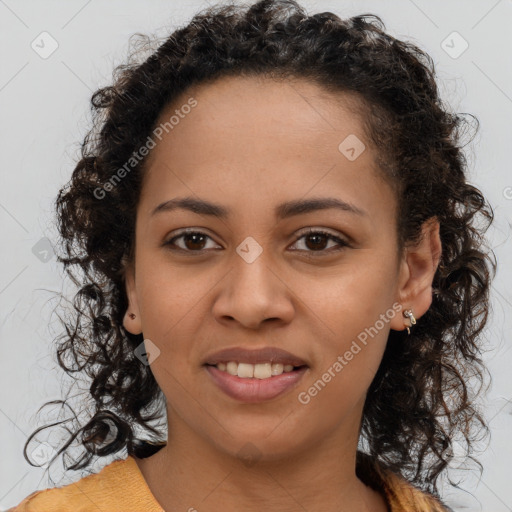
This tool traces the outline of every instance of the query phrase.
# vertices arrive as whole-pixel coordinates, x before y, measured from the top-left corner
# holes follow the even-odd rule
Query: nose
[[[218,322],[233,326],[235,322],[248,329],[256,330],[260,328],[263,323],[285,324],[291,322],[295,311],[294,302],[294,294],[282,271],[274,264],[265,257],[264,252],[251,264],[239,256],[234,257],[232,270],[228,273],[219,285],[221,290],[216,297],[212,311]]]

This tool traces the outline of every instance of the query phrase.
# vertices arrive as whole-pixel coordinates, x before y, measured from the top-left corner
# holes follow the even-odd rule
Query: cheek
[[[196,336],[199,320],[197,316],[203,314],[204,302],[209,291],[213,285],[209,279],[192,278],[175,269],[160,265],[156,265],[149,271],[140,271],[140,293],[139,306],[143,323],[144,336],[154,340],[164,346],[166,350],[177,356],[187,350]]]
[[[366,328],[370,328],[392,305],[395,293],[396,279],[392,265],[385,264],[384,257],[379,258],[374,251],[366,250],[355,253],[351,260],[328,274],[314,276],[302,281],[296,280],[300,285],[300,296],[310,311],[307,315],[311,321],[312,312],[315,318],[315,322],[330,339],[328,343],[337,345],[337,349],[343,348],[343,344],[354,338]],[[384,328],[379,322],[379,331]]]
[[[304,326],[311,338],[312,343],[311,350],[312,358],[316,363],[310,379],[301,390],[305,393],[303,403],[308,401],[320,403],[332,402],[338,413],[343,409],[350,408],[364,396],[381,362],[389,334],[391,321],[397,313],[393,307],[394,275],[390,268],[367,251],[366,255],[361,255],[360,260],[357,264],[349,265],[327,279],[310,283],[307,303],[314,314],[308,313]]]
[[[358,325],[358,321],[348,318],[345,324],[346,328],[337,339],[325,340],[318,340],[317,351],[321,356],[309,377],[298,389],[296,395],[298,407],[304,407],[304,419],[303,428],[326,432],[335,428],[342,422],[346,422],[348,417],[354,418],[354,411],[363,406],[367,391],[379,367],[385,348],[389,332],[389,321],[375,320],[369,325]],[[318,425],[317,417],[322,417],[322,425]],[[351,327],[346,325],[352,321]]]

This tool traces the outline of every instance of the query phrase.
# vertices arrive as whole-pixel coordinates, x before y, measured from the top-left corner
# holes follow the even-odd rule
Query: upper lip
[[[215,365],[221,362],[228,362],[232,361],[252,364],[265,363],[279,363],[284,365],[289,364],[295,366],[301,366],[306,365],[305,361],[291,353],[279,348],[270,346],[257,349],[245,349],[241,347],[233,347],[224,349],[214,353],[206,358],[204,364],[209,365]]]

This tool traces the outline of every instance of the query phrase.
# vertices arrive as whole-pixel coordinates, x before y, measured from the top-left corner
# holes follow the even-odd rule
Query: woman
[[[96,457],[128,452],[96,473],[66,486],[34,492],[12,510],[205,511],[219,510],[398,511],[446,511],[436,485],[451,459],[456,438],[471,448],[475,434],[486,427],[470,394],[469,376],[483,377],[478,337],[486,322],[489,286],[495,264],[489,257],[479,219],[492,222],[492,210],[478,189],[468,183],[458,136],[464,118],[448,112],[439,99],[432,60],[417,47],[387,35],[378,16],[363,15],[344,20],[329,12],[310,16],[292,0],[262,0],[249,7],[221,5],[198,14],[187,26],[176,31],[144,62],[120,67],[113,85],[99,90],[91,98],[97,116],[69,185],[56,198],[60,232],[66,248],[61,260],[69,272],[76,266],[83,271],[75,303],[76,323],[69,325],[58,351],[60,364],[69,372],[85,369],[92,379],[90,390],[97,413],[74,433],[57,454],[63,453],[77,438],[85,452],[69,469],[86,469]],[[166,410],[167,432],[151,425]]]

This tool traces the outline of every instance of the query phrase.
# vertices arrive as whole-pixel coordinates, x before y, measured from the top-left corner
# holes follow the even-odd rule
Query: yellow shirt
[[[152,494],[132,455],[126,458],[112,462],[97,473],[86,476],[75,482],[67,485],[33,492],[15,507],[6,512],[165,512]],[[357,473],[364,482],[380,492],[386,499],[390,512],[446,512],[451,510],[430,494],[421,491],[402,478],[376,465],[369,466],[367,462]]]

